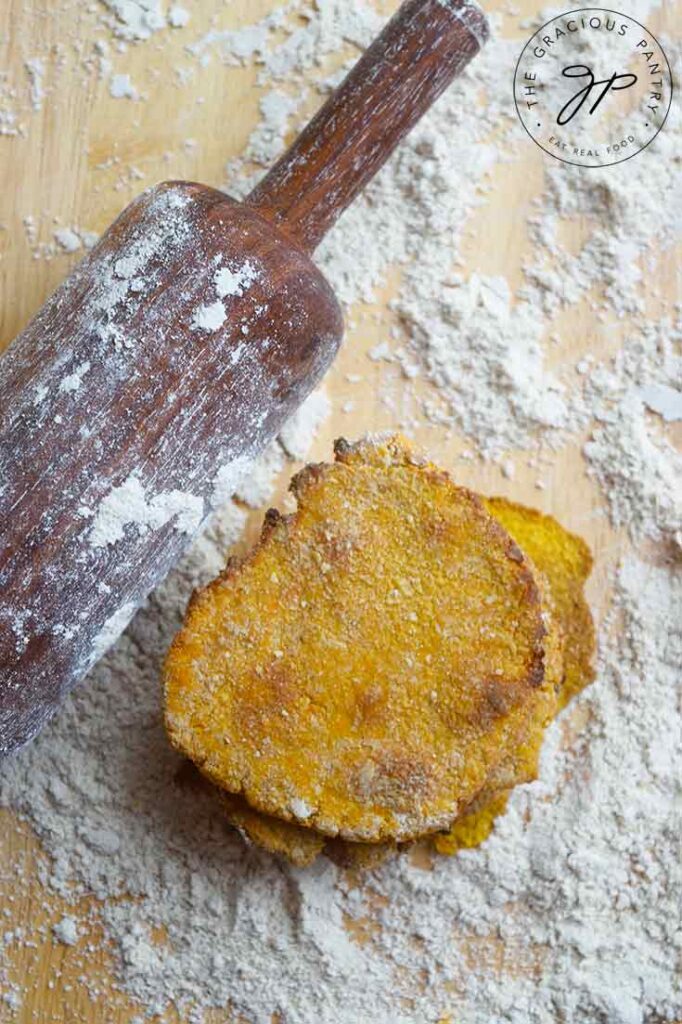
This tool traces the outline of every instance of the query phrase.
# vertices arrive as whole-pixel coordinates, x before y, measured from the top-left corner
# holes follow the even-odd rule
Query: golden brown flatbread
[[[292,482],[299,509],[291,516],[269,515],[257,549],[194,598],[185,623],[170,652],[165,672],[166,724],[172,742],[221,788],[243,796],[252,809],[323,834],[360,842],[407,841],[448,827],[472,802],[519,743],[552,656],[547,617],[533,565],[475,495],[455,485],[446,473],[416,455],[404,439],[337,443],[335,464],[308,467]]]
[[[593,619],[583,590],[592,566],[591,552],[583,540],[565,529],[552,517],[503,498],[483,499],[487,507],[531,559],[545,583],[543,597],[561,634],[561,666],[558,676],[558,711],[593,680],[595,641]],[[466,846],[477,845],[491,833],[496,818],[505,811],[509,788],[537,779],[539,757],[545,728],[549,719],[542,721],[547,709],[538,707],[538,715],[525,740],[494,772],[488,787],[479,795],[469,812],[459,818],[445,835],[434,837],[434,844],[438,852],[452,854]]]
[[[564,635],[564,673],[560,690],[559,701],[561,709],[594,678],[595,633],[592,615],[585,596],[585,585],[592,569],[593,559],[587,544],[579,537],[563,528],[553,517],[503,498],[485,498],[484,502],[489,510],[515,540],[548,582],[556,616]]]

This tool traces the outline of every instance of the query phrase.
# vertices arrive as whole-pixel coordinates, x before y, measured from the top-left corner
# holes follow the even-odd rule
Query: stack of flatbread
[[[170,651],[165,670],[166,727],[171,741],[223,793],[227,816],[248,840],[304,866],[323,851],[343,862],[369,863],[415,841],[426,841],[445,854],[484,840],[514,786],[535,779],[544,729],[561,708],[592,679],[593,622],[582,591],[592,563],[588,547],[550,517],[500,498],[485,499],[461,487],[399,437],[336,443],[334,463],[307,466],[291,483],[298,510],[288,517],[269,511],[258,546],[192,599],[185,622]]]

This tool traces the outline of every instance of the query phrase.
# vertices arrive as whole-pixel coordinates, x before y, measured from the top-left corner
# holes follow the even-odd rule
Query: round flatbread
[[[593,562],[591,552],[583,539],[567,530],[553,517],[504,498],[484,498],[485,506],[510,534],[547,581],[556,619],[563,633],[564,645],[564,671],[559,693],[560,710],[594,678],[595,631],[592,615],[585,596],[585,585],[591,571]]]
[[[406,841],[449,826],[481,790],[494,767],[510,754],[518,737],[519,715],[545,679],[547,631],[539,589],[529,560],[473,493],[454,485],[447,474],[414,454],[407,442],[395,438],[351,446],[337,442],[335,464],[307,467],[292,483],[299,510],[290,517],[269,514],[257,549],[193,599],[183,628],[169,654],[165,674],[166,726],[172,742],[218,786],[243,796],[253,808],[328,835],[361,842]]]

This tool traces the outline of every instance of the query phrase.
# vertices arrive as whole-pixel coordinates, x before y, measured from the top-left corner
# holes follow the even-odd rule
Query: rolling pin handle
[[[295,142],[245,200],[274,223],[310,254],[332,225],[384,163],[399,142],[477,52],[489,36],[486,17],[473,0],[406,0],[342,83]]]

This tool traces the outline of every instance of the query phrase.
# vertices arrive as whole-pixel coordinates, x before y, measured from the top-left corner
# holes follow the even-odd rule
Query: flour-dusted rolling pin
[[[169,182],[150,189],[124,210],[90,254],[53,295],[0,361],[0,754],[8,753],[33,737],[57,707],[62,697],[118,636],[140,603],[176,562],[211,511],[232,493],[240,465],[258,453],[322,377],[337,351],[343,332],[342,313],[329,285],[309,257],[326,232],[384,162],[399,141],[479,49],[487,36],[486,18],[470,0],[407,0],[321,111],[243,204],[199,183]]]

